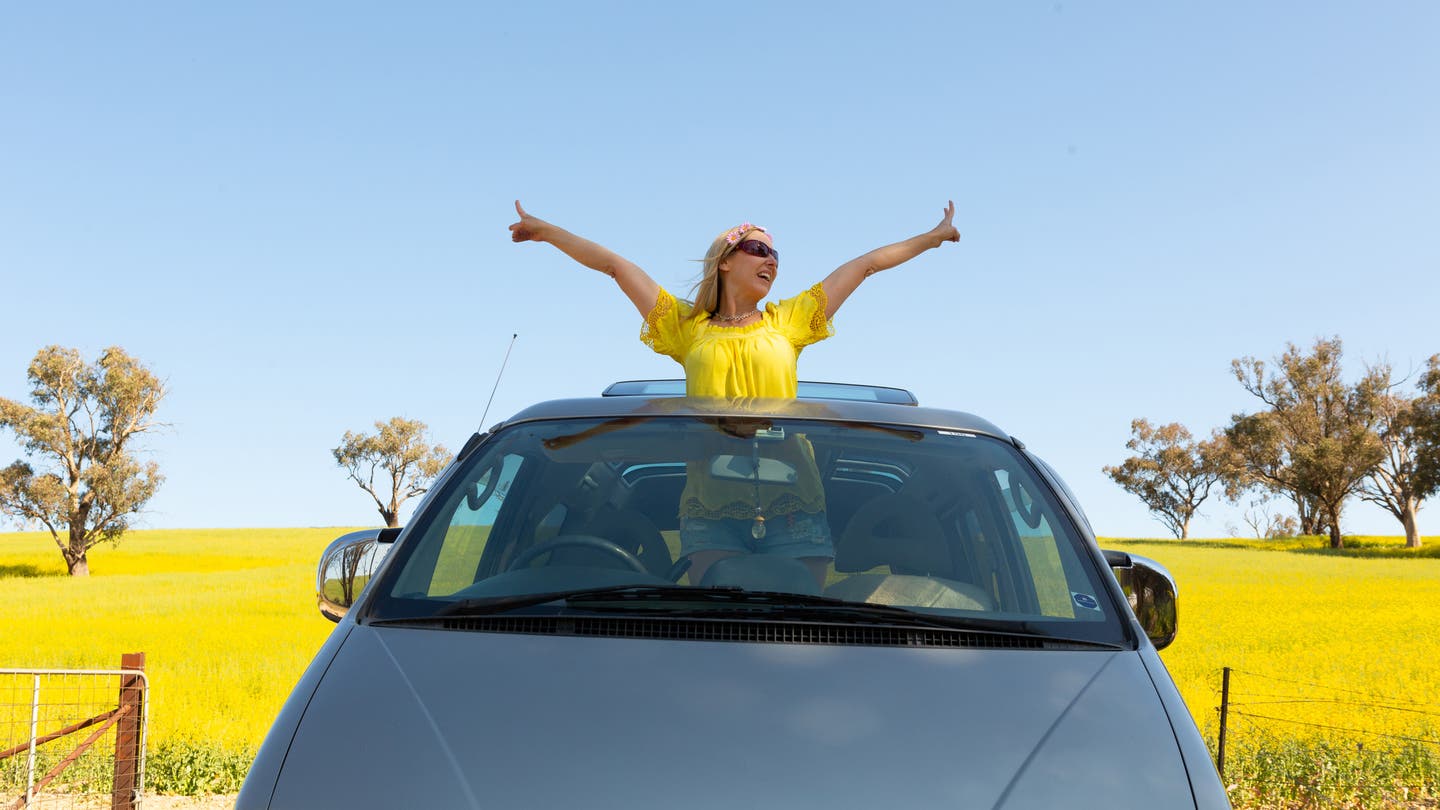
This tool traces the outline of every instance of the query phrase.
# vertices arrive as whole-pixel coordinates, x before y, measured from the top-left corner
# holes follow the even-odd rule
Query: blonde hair
[[[700,279],[692,289],[690,295],[693,303],[691,317],[696,318],[702,313],[713,315],[718,309],[720,297],[720,281],[719,264],[734,251],[737,245],[752,233],[757,231],[769,234],[766,228],[748,223],[744,223],[717,236],[707,251],[702,263],[702,271]]]

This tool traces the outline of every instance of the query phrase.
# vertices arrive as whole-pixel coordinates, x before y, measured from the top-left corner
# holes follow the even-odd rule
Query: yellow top
[[[662,288],[642,330],[640,339],[658,353],[672,357],[685,368],[686,396],[734,399],[750,397],[795,398],[797,386],[797,360],[802,348],[833,335],[833,326],[825,316],[827,301],[821,283],[796,296],[766,306],[759,321],[748,325],[729,327],[713,323],[708,312],[692,317],[692,303],[678,300]],[[763,455],[792,464],[800,473],[794,485],[761,484],[758,505],[753,483],[711,477],[704,462],[687,464],[687,482],[680,509],[681,517],[726,518],[753,518],[759,510],[768,517],[798,512],[817,513],[824,510],[824,496],[810,443],[797,433],[772,449],[766,447]]]
[[[767,303],[759,322],[741,326],[723,326],[712,322],[708,312],[692,317],[692,303],[678,300],[662,288],[641,332],[641,340],[658,353],[669,356],[684,366],[687,396],[731,398],[750,397],[795,398],[797,382],[797,359],[803,347],[833,335],[833,328],[825,316],[827,302],[821,283],[800,294],[776,303]]]

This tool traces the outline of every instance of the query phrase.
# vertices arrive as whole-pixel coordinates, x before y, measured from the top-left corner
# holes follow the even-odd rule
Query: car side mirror
[[[1172,576],[1161,564],[1148,558],[1107,549],[1103,555],[1126,596],[1137,619],[1157,650],[1164,648],[1174,641],[1177,631],[1177,587]]]
[[[401,530],[397,528],[369,529],[346,534],[331,542],[322,554],[318,565],[316,582],[318,607],[322,615],[334,622],[339,622],[363,592],[365,586],[388,554]]]

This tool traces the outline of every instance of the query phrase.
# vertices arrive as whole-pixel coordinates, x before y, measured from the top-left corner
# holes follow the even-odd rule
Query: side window
[[[432,576],[426,591],[428,596],[448,596],[473,584],[493,528],[512,484],[524,460],[521,455],[505,455],[499,463],[483,471],[459,500],[446,529]]]
[[[1019,536],[1042,615],[1065,618],[1075,618],[1070,588],[1061,559],[1057,539],[1043,508],[1043,504],[1034,497],[1032,491],[1034,485],[1004,469],[996,469],[995,474],[1016,532]]]

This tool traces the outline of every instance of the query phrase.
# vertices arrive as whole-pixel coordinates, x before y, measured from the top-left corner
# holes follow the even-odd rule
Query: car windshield
[[[993,627],[1007,623],[1079,638],[1119,642],[1124,636],[1117,613],[1081,536],[1032,462],[1008,442],[980,434],[903,426],[760,417],[635,417],[525,422],[502,429],[469,454],[426,502],[377,586],[367,617],[380,620],[445,615],[471,609],[521,607],[528,613],[576,610],[582,594],[584,610],[672,609],[734,611],[736,600],[713,595],[753,594],[786,594],[783,604],[880,606]]]

